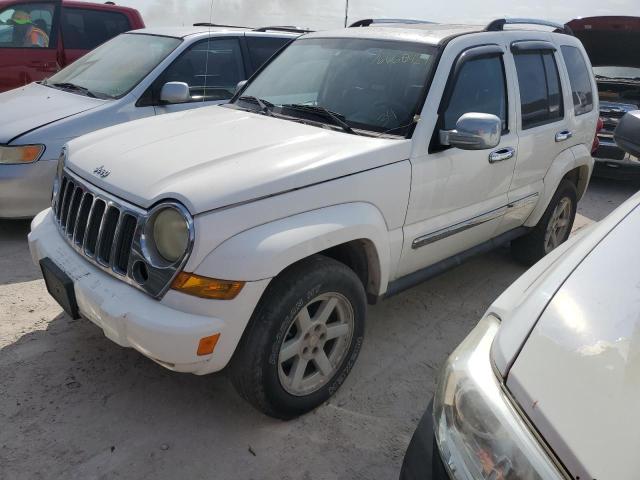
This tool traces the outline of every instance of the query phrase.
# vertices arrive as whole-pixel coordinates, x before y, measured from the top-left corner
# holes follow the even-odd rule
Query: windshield
[[[118,98],[126,94],[142,80],[180,44],[181,40],[176,38],[139,34],[122,34],[97,48],[48,79],[45,84],[57,88],[68,88],[79,93],[86,93],[101,98]]]
[[[314,120],[345,130],[356,129],[405,135],[412,126],[435,58],[436,48],[428,45],[396,41],[339,38],[321,39],[314,38],[295,41],[276,58],[249,84],[235,105],[262,111],[266,104],[273,113],[305,118],[315,115]]]
[[[620,79],[629,79],[636,80],[640,79],[640,68],[628,67],[604,66],[600,66],[598,67],[593,67],[593,70],[596,76]]]

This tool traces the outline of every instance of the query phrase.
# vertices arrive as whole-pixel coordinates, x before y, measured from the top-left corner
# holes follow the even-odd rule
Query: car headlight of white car
[[[457,480],[500,479],[548,480],[566,478],[513,405],[500,380],[493,371],[490,355],[491,344],[498,330],[500,321],[489,314],[478,325],[449,358],[443,370],[434,399],[434,428],[442,459],[452,477]]]
[[[189,250],[193,239],[193,230],[191,217],[184,207],[177,204],[164,204],[156,208],[150,215],[146,228],[146,234],[151,241],[149,246],[158,253],[161,258],[170,264],[176,263],[184,257]]]
[[[0,146],[0,164],[26,164],[38,161],[41,157],[45,150],[45,145],[25,145],[23,146]]]

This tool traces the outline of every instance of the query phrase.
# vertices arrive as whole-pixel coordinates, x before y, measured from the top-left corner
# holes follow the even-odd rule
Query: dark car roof
[[[600,66],[640,67],[640,17],[624,16],[599,16],[575,19],[567,24],[573,31],[576,37],[582,41],[593,65]]]

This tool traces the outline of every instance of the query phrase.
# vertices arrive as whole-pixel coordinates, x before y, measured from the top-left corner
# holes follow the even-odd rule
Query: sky
[[[445,0],[349,0],[350,5],[349,20],[354,21],[363,18],[413,18],[446,23],[485,23],[498,17],[533,17],[565,22],[577,17],[601,15],[625,15],[640,16],[640,0],[546,0],[528,1],[506,0],[458,0],[454,2]],[[341,28],[344,23],[345,0],[213,0],[213,23],[247,26],[292,25],[314,29]],[[169,25],[189,25],[195,22],[209,22],[211,0],[115,0],[118,4],[131,6],[141,11],[148,26]]]

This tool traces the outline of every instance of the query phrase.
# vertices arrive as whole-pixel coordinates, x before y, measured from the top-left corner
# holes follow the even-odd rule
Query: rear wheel
[[[513,241],[511,245],[512,252],[515,258],[528,265],[535,263],[567,240],[571,232],[575,218],[577,206],[577,190],[575,184],[569,180],[563,179],[539,222],[528,234]]]
[[[332,259],[317,255],[290,267],[272,282],[256,309],[232,362],[231,369],[232,380],[240,395],[266,414],[278,418],[289,419],[309,411],[326,401],[341,385],[355,362],[363,340],[366,299],[363,286],[356,274],[343,264]]]

